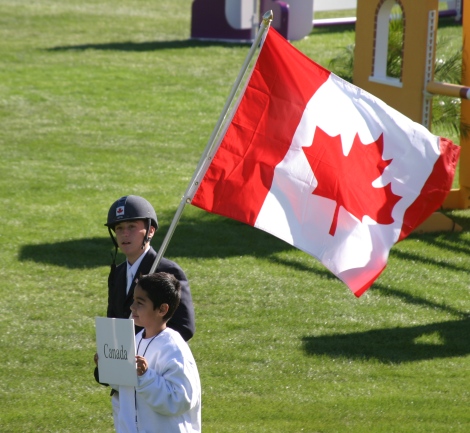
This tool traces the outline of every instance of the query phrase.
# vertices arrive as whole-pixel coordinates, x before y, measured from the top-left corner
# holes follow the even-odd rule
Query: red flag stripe
[[[319,87],[328,79],[330,72],[323,68],[316,66],[316,73],[312,74],[310,68],[306,69],[306,63],[309,67],[313,62],[298,51],[288,50],[280,52],[277,46],[283,38],[279,33],[270,29],[249,84],[231,124],[228,129],[225,138],[193,199],[193,204],[217,214],[223,215],[253,225],[272,183],[275,168],[283,159],[290,147],[292,138],[305,109],[306,104]],[[230,203],[221,200],[217,201],[215,197],[230,197]],[[300,86],[297,79],[298,75],[305,77]]]
[[[439,208],[451,189],[453,180],[453,176],[449,176],[449,173],[454,173],[456,168],[460,152],[460,147],[455,146],[450,140],[440,137],[440,155],[434,166],[434,168],[422,189],[420,194],[410,207],[406,210],[403,221],[403,224],[399,240],[406,238],[413,230],[428,218],[430,214]]]

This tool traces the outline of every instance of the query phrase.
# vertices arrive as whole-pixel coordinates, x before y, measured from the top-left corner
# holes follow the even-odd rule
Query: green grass
[[[1,202],[0,253],[2,285],[0,343],[0,431],[9,433],[44,432],[113,432],[108,391],[96,384],[92,376],[95,345],[94,317],[105,314],[111,243],[104,225],[109,205],[119,196],[130,193],[143,195],[155,205],[161,225],[153,246],[160,245],[249,47],[245,45],[190,41],[190,0],[109,0],[0,0],[0,198]],[[313,433],[468,432],[470,395],[469,354],[470,211],[448,212],[464,228],[464,232],[414,235],[393,247],[387,268],[371,289],[358,299],[313,258],[264,233],[238,223],[187,206],[166,254],[185,268],[191,283],[197,318],[197,332],[191,344],[200,372],[203,388],[203,430],[208,433],[245,432]],[[309,37],[294,44],[323,66],[355,38],[352,28],[315,29]],[[441,30],[456,38],[461,37],[459,26],[447,26]]]

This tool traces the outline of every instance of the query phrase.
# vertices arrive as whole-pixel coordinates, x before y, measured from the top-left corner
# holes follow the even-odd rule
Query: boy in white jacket
[[[131,310],[135,324],[144,328],[136,337],[136,365],[139,385],[132,387],[110,385],[119,392],[119,404],[117,433],[192,433],[201,432],[201,386],[197,367],[194,358],[188,345],[177,331],[167,327],[166,324],[179,304],[180,298],[180,282],[172,275],[164,272],[142,276],[136,285]]]

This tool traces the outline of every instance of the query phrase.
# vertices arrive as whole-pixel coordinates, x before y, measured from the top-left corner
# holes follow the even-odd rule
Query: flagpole
[[[231,105],[253,58],[257,48],[269,27],[273,18],[273,12],[270,10],[264,14],[257,34],[247,55],[224,106],[195,171],[185,193],[182,198],[165,237],[162,243],[152,266],[148,274],[154,273],[164,254],[169,244],[186,204],[190,203],[191,192],[195,185],[197,185],[196,180],[201,178],[206,172],[202,173],[203,166],[207,169],[208,165],[206,164],[207,160],[211,158],[210,154],[212,150]]]

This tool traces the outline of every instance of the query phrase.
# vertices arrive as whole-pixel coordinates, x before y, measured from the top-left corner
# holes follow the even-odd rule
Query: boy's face
[[[135,220],[133,221],[127,221],[119,223],[115,226],[116,239],[119,247],[126,256],[128,260],[131,264],[135,262],[143,252],[142,247],[143,242],[146,232],[146,222],[142,220]],[[156,230],[152,225],[149,232],[149,237],[151,238]]]
[[[143,327],[147,330],[153,330],[160,327],[164,323],[162,317],[166,314],[167,308],[167,304],[162,304],[161,308],[154,309],[153,303],[144,290],[137,284],[134,290],[134,301],[131,306],[132,318],[137,326]]]

